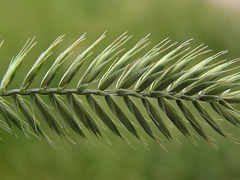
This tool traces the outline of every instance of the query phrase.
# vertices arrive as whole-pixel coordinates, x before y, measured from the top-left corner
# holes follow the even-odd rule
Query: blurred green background
[[[3,77],[12,56],[17,54],[28,37],[36,36],[37,45],[29,54],[14,81],[17,88],[21,83],[22,79],[39,54],[49,46],[52,41],[62,34],[66,34],[64,42],[55,49],[55,55],[63,50],[86,31],[87,33],[87,40],[79,46],[79,52],[85,48],[107,29],[107,37],[101,44],[106,45],[125,31],[134,36],[125,47],[130,47],[147,34],[151,33],[150,39],[153,45],[169,36],[173,41],[181,42],[194,37],[193,46],[200,44],[204,42],[215,52],[229,48],[230,52],[223,58],[232,59],[240,56],[239,46],[240,38],[240,4],[233,0],[228,0],[226,4],[221,4],[225,1],[203,0],[125,0],[118,1],[106,0],[42,0],[38,1],[30,0],[0,0],[0,32],[1,38],[6,40],[0,51],[1,64],[0,77]],[[0,179],[6,180],[17,179],[27,179],[61,180],[66,179],[103,180],[107,179],[118,180],[122,179],[129,180],[150,180],[167,179],[201,180],[205,179],[228,180],[240,180],[240,148],[237,144],[218,136],[213,131],[209,131],[216,140],[220,150],[216,150],[208,143],[202,140],[198,140],[199,147],[194,145],[180,134],[176,133],[182,145],[181,152],[175,148],[172,144],[165,141],[168,152],[163,151],[152,139],[147,138],[149,151],[134,139],[130,138],[136,149],[115,137],[110,137],[113,146],[106,146],[97,142],[93,145],[81,142],[73,134],[73,139],[77,142],[76,146],[71,145],[71,149],[59,138],[52,136],[58,149],[56,150],[44,141],[40,141],[35,138],[27,139],[18,132],[19,139],[0,130],[2,139],[0,143]],[[231,127],[223,122],[227,131],[233,133],[236,137],[240,137],[240,129]],[[43,76],[52,61],[48,61],[41,71]],[[68,61],[60,71],[64,72],[72,61]],[[35,80],[40,81],[40,78]]]

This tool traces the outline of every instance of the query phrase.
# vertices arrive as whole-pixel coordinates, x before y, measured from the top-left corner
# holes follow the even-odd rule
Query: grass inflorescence
[[[64,74],[56,87],[52,88],[49,87],[61,67],[70,56],[77,45],[86,39],[84,34],[63,52],[59,54],[44,76],[38,88],[30,88],[42,65],[51,55],[55,46],[62,42],[64,36],[59,36],[38,58],[26,75],[20,88],[10,89],[8,88],[27,54],[35,45],[34,39],[29,39],[17,56],[12,59],[0,85],[0,128],[10,133],[14,133],[15,126],[27,136],[34,134],[38,137],[44,137],[49,143],[54,144],[41,128],[41,123],[45,122],[49,128],[62,137],[68,137],[70,128],[83,139],[88,139],[87,129],[94,137],[106,139],[102,129],[108,129],[115,135],[126,141],[127,139],[119,128],[118,124],[111,117],[115,117],[123,127],[139,140],[145,143],[135,124],[125,111],[129,110],[142,130],[151,138],[159,142],[161,138],[150,126],[155,125],[165,138],[171,141],[175,140],[168,125],[169,120],[183,135],[192,140],[194,132],[207,141],[212,142],[212,138],[204,130],[200,121],[204,121],[215,131],[223,137],[230,138],[228,134],[224,132],[211,112],[215,111],[218,116],[235,126],[240,126],[240,111],[233,105],[240,102],[240,93],[239,86],[240,74],[230,67],[240,59],[235,59],[230,61],[224,60],[220,61],[217,59],[228,51],[221,51],[198,62],[193,60],[199,59],[209,52],[208,47],[202,44],[192,49],[189,46],[191,39],[180,44],[171,42],[169,38],[163,40],[139,58],[135,58],[136,54],[150,44],[148,35],[127,51],[122,48],[131,37],[124,33],[95,57],[87,68],[83,72],[75,88],[67,88],[85,61],[90,58],[95,47],[106,37],[105,32],[75,59]],[[109,110],[102,106],[97,96],[103,96]],[[122,98],[125,104],[125,109],[120,104],[116,97]],[[42,96],[48,96],[50,104],[45,102]],[[95,89],[89,88],[92,83],[98,84]],[[7,101],[5,97],[12,97],[12,102]],[[193,108],[197,111],[199,115],[193,114]],[[53,111],[58,112],[59,116],[54,115]],[[38,111],[42,118],[35,115]],[[136,103],[138,99],[142,104]],[[30,100],[25,100],[27,95]],[[98,125],[99,120],[103,125]],[[95,116],[99,116],[97,122]]]

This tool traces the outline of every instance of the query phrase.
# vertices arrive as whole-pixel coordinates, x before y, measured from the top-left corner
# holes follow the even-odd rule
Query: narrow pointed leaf
[[[152,68],[140,77],[136,85],[135,86],[134,90],[140,92],[142,91],[148,87],[157,77],[156,75],[155,79],[150,79],[151,76],[155,74],[158,74],[159,76],[159,72],[162,71],[163,68],[177,56],[173,56],[174,54],[184,47],[190,43],[187,41],[186,41],[173,50],[171,51],[166,55],[162,57],[159,61],[154,64]]]
[[[9,65],[8,69],[3,78],[1,82],[0,88],[2,89],[6,89],[9,84],[12,80],[16,72],[19,68],[22,63],[23,60],[28,53],[36,43],[33,43],[34,37],[32,40],[28,39],[28,40],[22,49],[17,56],[13,59]]]
[[[57,120],[55,119],[57,119],[50,110],[49,108],[43,100],[36,94],[35,94],[31,96],[32,100],[32,101],[37,108],[39,110],[40,114],[43,118],[50,128],[60,135],[60,136],[65,135],[63,131],[61,130],[61,126]]]
[[[202,117],[216,132],[225,137],[226,137],[225,133],[222,130],[216,123],[207,111],[201,104],[196,101],[193,101],[194,108],[195,107],[198,111],[199,113]]]
[[[54,104],[55,102],[56,111],[60,114],[61,114],[62,117],[67,124],[78,134],[83,138],[85,139],[86,137],[81,128],[79,124],[68,108],[66,106],[61,100],[60,98],[55,95],[50,95],[49,97]]]
[[[140,139],[140,137],[138,133],[135,128],[134,128],[132,124],[124,113],[115,101],[114,99],[109,96],[105,96],[105,99],[109,107],[113,113],[121,122],[129,131],[131,133],[139,139]]]
[[[130,111],[136,118],[138,121],[138,122],[147,134],[154,139],[155,139],[155,137],[152,131],[147,123],[145,119],[141,113],[137,106],[131,98],[127,96],[124,96],[124,99],[125,103]]]
[[[237,115],[236,113],[232,112],[231,111],[231,110],[225,108],[221,105],[215,102],[212,102],[210,103],[212,107],[218,114],[222,116],[228,121],[234,125],[238,126],[238,124],[240,124],[239,118],[240,118],[240,116]]]
[[[77,57],[65,73],[62,78],[58,86],[60,87],[64,87],[68,84],[69,84],[72,79],[78,71],[80,68],[83,62],[90,53],[91,50],[105,37],[105,33],[90,46],[81,54]]]
[[[86,96],[88,102],[90,106],[93,110],[99,117],[103,122],[113,133],[122,138],[123,138],[121,134],[115,125],[112,121],[110,117],[108,115],[104,110],[93,96],[89,95]]]
[[[0,120],[0,128],[6,131],[11,134],[12,134],[13,131],[12,130],[4,121]]]
[[[41,54],[36,61],[26,76],[24,80],[22,85],[22,89],[26,89],[32,82],[40,69],[41,68],[44,61],[51,55],[52,51],[52,50],[56,45],[62,41],[63,36],[59,36],[49,47],[46,51],[42,52]]]
[[[72,94],[73,95],[69,95],[69,99],[70,97],[72,102],[71,106],[80,120],[88,130],[94,134],[94,135],[98,137],[99,135],[102,136],[101,132],[98,127],[93,118],[80,101],[77,97],[76,95]]]
[[[108,76],[108,80],[103,82],[98,88],[101,90],[103,90],[110,86],[114,81],[124,70],[122,67],[121,69],[117,70]]]
[[[129,87],[139,79],[139,77],[150,67],[148,67],[153,61],[157,55],[171,47],[173,45],[168,46],[168,47],[161,51],[160,50],[167,45],[169,41],[171,40],[167,41],[169,39],[167,38],[158,44],[148,52],[141,58],[131,66],[131,67],[124,75],[119,78],[118,83],[116,87],[117,89],[122,88],[127,88]],[[167,42],[165,42],[166,40]],[[160,46],[161,45],[163,46]]]
[[[12,126],[9,118],[8,118],[6,113],[2,105],[0,103],[0,114],[5,121],[7,125],[8,125],[11,130],[12,130]]]
[[[128,41],[130,37],[124,35],[127,33],[124,33],[111,44],[100,53],[93,61],[89,66],[79,81],[77,87],[77,89],[80,89],[84,84],[88,84],[92,82],[100,72],[101,70],[107,62],[113,58],[117,54],[116,51],[117,50],[124,44]]]
[[[168,77],[164,79],[161,78],[160,80],[156,80],[154,83],[154,86],[150,89],[153,91],[159,91],[163,90],[169,85],[172,83],[178,78],[186,72],[180,72],[178,73],[177,73]]]
[[[0,112],[3,117],[8,119],[6,121],[8,122],[9,120],[19,129],[26,135],[29,134],[29,128],[26,122],[23,121],[14,111],[3,102],[0,102],[1,110]]]
[[[178,106],[183,113],[186,118],[191,125],[198,134],[208,141],[208,137],[207,136],[197,121],[194,116],[191,112],[186,105],[185,103],[180,100],[178,100],[176,101]]]
[[[216,83],[215,81],[207,81],[209,82],[204,82],[195,86],[192,87],[187,90],[183,90],[185,91],[183,92],[185,95],[189,95],[190,96],[195,94],[201,91],[202,90],[203,90],[208,87]]]
[[[199,78],[195,78],[191,79],[188,79],[184,81],[183,81],[177,85],[170,88],[172,89],[168,90],[168,92],[178,93],[179,92],[190,85],[191,84],[197,81],[198,79]]]
[[[19,110],[18,113],[20,111],[26,120],[30,125],[37,135],[39,134],[45,138],[48,142],[50,142],[51,145],[52,143],[52,142],[49,138],[43,131],[40,127],[39,123],[36,120],[34,116],[27,106],[22,99],[18,96],[13,96],[14,99],[15,97],[17,104],[18,102],[18,106]]]
[[[79,43],[85,39],[85,34],[84,34],[69,47],[63,52],[59,55],[55,61],[47,72],[43,79],[42,80],[41,84],[41,88],[46,88],[52,81],[55,76],[56,73],[59,69],[63,63],[69,56],[74,47],[76,47]]]
[[[12,97],[17,104],[17,108],[15,110],[17,114],[20,111],[23,115],[25,119],[30,125],[35,132],[36,133],[41,133],[41,129],[37,124],[36,119],[33,117],[31,112],[25,103],[23,102],[18,95],[16,95],[12,96]]]
[[[144,72],[146,72],[147,69],[149,69],[149,67],[145,67],[133,73],[127,77],[125,78],[123,78],[122,82],[116,87],[117,89],[121,88],[126,89],[128,88],[136,82]]]
[[[171,138],[172,140],[172,137],[163,120],[159,114],[159,113],[151,103],[146,99],[142,99],[142,102],[147,111],[147,112],[157,127],[163,134],[166,138],[170,140]]]
[[[223,85],[219,84],[219,85],[214,87],[210,89],[206,92],[203,94],[208,95],[216,95],[223,92],[228,89],[230,89],[234,87],[240,86],[240,83],[228,83],[226,84],[221,84]]]
[[[190,135],[182,120],[182,118],[177,112],[170,104],[168,101],[161,98],[158,98],[158,101],[159,105],[169,118],[172,122],[179,130],[183,134],[186,136],[190,136]]]
[[[144,43],[148,40],[147,35],[146,37],[142,39],[131,49],[122,56],[118,61],[113,64],[112,65],[109,69],[103,76],[100,81],[98,87],[99,90],[105,90],[117,77],[119,75],[123,72],[122,71],[118,71],[123,68],[133,55],[141,49],[141,47],[144,47]],[[115,73],[115,78],[112,78],[112,74]],[[117,72],[119,73],[116,73]]]

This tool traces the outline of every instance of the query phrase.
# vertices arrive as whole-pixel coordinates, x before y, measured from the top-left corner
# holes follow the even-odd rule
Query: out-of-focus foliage
[[[6,40],[0,51],[0,60],[1,64],[0,77],[3,77],[12,54],[17,54],[24,41],[30,36],[36,36],[37,46],[33,48],[26,59],[25,66],[20,68],[18,73],[27,73],[25,68],[29,69],[34,63],[30,57],[35,57],[61,34],[66,34],[65,41],[69,42],[58,48],[57,52],[53,56],[61,52],[83,33],[87,32],[87,42],[74,51],[81,51],[91,44],[101,34],[106,30],[109,38],[104,39],[106,44],[111,42],[121,34],[127,30],[134,35],[132,42],[128,43],[126,47],[131,47],[141,38],[151,32],[150,40],[155,44],[165,37],[169,37],[175,41],[181,42],[190,38],[194,38],[193,44],[207,43],[214,52],[227,49],[231,51],[224,57],[230,60],[240,56],[239,50],[240,14],[236,9],[224,9],[224,6],[217,5],[213,2],[197,0],[168,0],[125,0],[119,1],[103,0],[99,1],[95,0],[84,1],[80,0],[43,0],[39,1],[21,0],[22,1],[14,0],[10,1],[2,1],[0,7],[0,19],[1,25],[0,32],[1,38]],[[0,152],[0,167],[1,179],[132,179],[220,179],[239,179],[240,175],[239,170],[240,160],[239,155],[240,149],[238,145],[219,137],[217,141],[220,151],[218,151],[206,142],[200,142],[198,147],[187,141],[178,132],[179,138],[183,145],[180,152],[170,144],[166,146],[169,152],[165,152],[154,142],[148,139],[150,152],[139,143],[134,144],[137,150],[135,150],[124,142],[115,137],[110,138],[113,145],[108,149],[97,142],[95,146],[81,142],[75,137],[77,144],[70,151],[67,145],[58,138],[54,139],[58,150],[54,149],[46,143],[36,139],[28,140],[18,132],[18,138],[1,131]],[[225,130],[240,137],[239,129],[226,126]],[[18,76],[13,82],[19,87],[24,77]],[[46,71],[51,62],[47,62],[42,68]],[[61,72],[67,71],[68,66],[63,66]],[[41,79],[45,72],[41,72],[37,78]],[[65,64],[70,65],[70,61]]]

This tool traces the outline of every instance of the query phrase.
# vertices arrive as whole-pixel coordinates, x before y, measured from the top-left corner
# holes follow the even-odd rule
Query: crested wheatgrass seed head
[[[50,82],[57,81],[55,77],[66,60],[70,58],[74,48],[86,38],[84,34],[64,51],[59,54],[44,76],[38,88],[30,88],[44,62],[48,60],[58,44],[63,41],[64,35],[57,38],[38,58],[26,75],[21,86],[14,89],[8,88],[26,56],[36,43],[29,39],[17,56],[13,57],[5,74],[1,81],[0,102],[0,128],[10,133],[15,133],[15,127],[22,131],[27,138],[33,134],[38,137],[42,137],[53,145],[53,143],[44,131],[41,124],[45,123],[54,132],[70,141],[69,133],[76,133],[83,141],[88,141],[90,136],[109,141],[104,132],[108,130],[115,135],[129,143],[124,133],[123,129],[144,144],[143,132],[162,146],[164,138],[172,142],[176,142],[170,124],[176,127],[179,132],[193,142],[195,133],[212,144],[212,139],[205,130],[201,121],[205,121],[212,129],[222,136],[232,140],[231,136],[217,123],[219,116],[227,122],[238,127],[240,123],[240,111],[233,105],[240,102],[240,92],[239,88],[240,74],[230,67],[239,61],[239,58],[230,61],[219,59],[228,51],[222,51],[206,58],[201,56],[211,52],[202,44],[193,49],[189,46],[192,39],[185,41],[179,45],[167,38],[151,48],[141,57],[136,57],[136,54],[149,46],[149,34],[127,51],[123,48],[132,36],[127,35],[127,32],[123,34],[101,52],[93,58],[92,54],[96,45],[103,47],[106,31],[94,42],[80,54],[73,61],[61,78],[57,87],[49,88]],[[85,70],[80,68],[85,61],[91,61],[89,66]],[[73,77],[79,82],[71,89],[67,88],[70,83],[74,84]],[[96,84],[96,88],[89,88],[89,84]],[[81,69],[82,73],[80,77],[75,75]],[[51,103],[47,104],[44,99],[44,95]],[[122,99],[125,104],[120,103],[118,99]],[[106,102],[106,107],[102,105],[102,101]],[[13,101],[9,101],[7,97],[11,97]],[[4,42],[1,40],[0,48]],[[139,128],[143,130],[140,134]],[[188,67],[190,62],[192,66]]]

